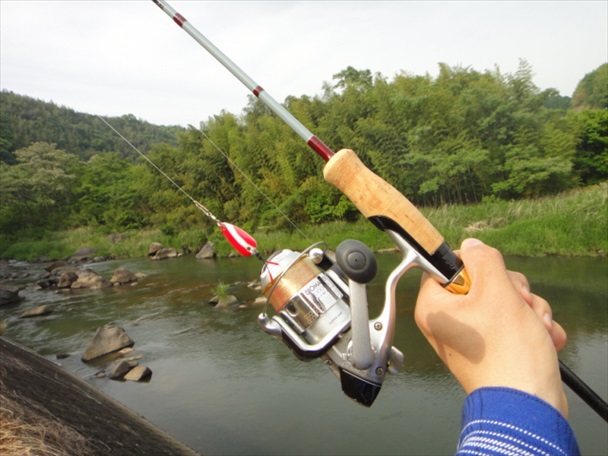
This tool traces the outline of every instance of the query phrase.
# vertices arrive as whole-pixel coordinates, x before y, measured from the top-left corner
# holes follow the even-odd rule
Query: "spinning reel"
[[[394,374],[401,368],[404,354],[392,345],[396,313],[396,287],[399,279],[410,267],[417,266],[445,281],[441,273],[399,235],[391,231],[386,231],[403,253],[403,259],[388,277],[385,288],[385,302],[380,314],[376,319],[369,320],[366,286],[376,275],[377,265],[374,255],[367,246],[357,240],[345,240],[337,248],[333,259],[323,243],[314,244],[302,252],[283,250],[274,253],[267,261],[261,272],[262,291],[276,312],[271,318],[267,313],[267,306],[258,317],[258,322],[264,331],[283,341],[300,360],[320,358],[340,380],[343,392],[353,400],[367,407],[371,406],[378,395],[387,372]]]

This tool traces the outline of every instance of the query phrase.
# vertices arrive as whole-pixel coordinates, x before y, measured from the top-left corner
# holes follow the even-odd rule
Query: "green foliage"
[[[221,300],[226,299],[229,293],[230,285],[219,281],[216,286],[212,288],[212,292]]]
[[[142,200],[137,187],[137,168],[133,167],[116,153],[101,153],[92,157],[83,165],[78,185],[75,191],[78,202],[78,209],[75,215],[78,224],[104,227],[109,232],[124,229],[140,228],[146,224],[146,218],[142,206]]]
[[[16,164],[10,166],[0,162],[0,180],[2,184],[0,188],[0,226],[3,232],[19,230],[41,226],[52,229],[61,225],[63,217],[69,214],[69,205],[73,199],[72,189],[76,178],[77,159],[73,156],[57,149],[54,145],[46,143],[35,143],[30,146],[15,152]]]
[[[423,211],[429,219],[453,246],[457,246],[467,237],[475,237],[498,248],[505,254],[528,256],[563,255],[600,255],[604,256],[608,254],[608,217],[606,217],[606,205],[608,198],[608,184],[604,182],[600,185],[567,192],[555,196],[508,202],[491,198],[479,204],[473,205],[444,207]]]
[[[604,64],[584,76],[575,89],[572,99],[572,105],[575,110],[596,109],[608,109],[608,62]]]
[[[4,236],[33,236],[34,230],[63,229],[87,225],[104,234],[154,228],[160,237],[178,242],[180,248],[195,249],[209,237],[222,249],[230,249],[216,232],[215,223],[194,207],[192,197],[219,218],[265,235],[273,246],[284,240],[277,230],[295,231],[294,226],[359,220],[358,210],[338,191],[322,180],[322,164],[291,129],[253,96],[241,116],[223,111],[201,123],[200,128],[156,127],[128,115],[109,121],[160,168],[156,169],[140,157],[96,117],[4,91],[0,93],[0,230]],[[531,66],[522,60],[515,74],[502,74],[499,69],[484,72],[440,64],[438,77],[398,74],[391,80],[370,71],[349,67],[333,76],[333,83],[324,83],[322,97],[288,97],[284,103],[290,112],[334,150],[346,147],[355,150],[362,161],[420,208],[541,198],[583,185],[601,183],[608,178],[608,115],[606,109],[569,110],[568,99],[552,89],[541,92],[533,83]],[[580,82],[586,94],[577,106],[593,107],[605,72],[604,65]],[[123,255],[131,248],[107,246],[107,250]]]
[[[608,201],[608,183],[572,191],[555,196],[509,202],[489,197],[482,203],[459,206],[444,206],[433,209],[422,209],[423,213],[445,237],[446,241],[456,249],[466,237],[476,237],[510,255],[534,256],[555,255],[607,256],[608,252],[606,205]],[[145,256],[149,245],[155,241],[182,251],[196,252],[208,240],[214,242],[219,256],[226,256],[235,252],[218,230],[204,231],[198,228],[182,230],[172,236],[165,235],[158,229],[146,229],[124,232],[119,236],[109,236],[91,228],[79,228],[61,232],[48,233],[18,242],[0,233],[0,258],[13,258],[26,260],[67,258],[81,247],[95,247],[99,256],[122,258]],[[389,237],[362,217],[356,222],[338,221],[302,226],[304,236],[299,232],[258,229],[250,232],[257,241],[260,251],[267,255],[276,250],[287,248],[301,251],[313,243],[323,241],[333,250],[345,239],[358,239],[375,251],[394,247]]]
[[[575,172],[581,180],[584,185],[598,183],[608,179],[608,110],[589,110],[579,113],[576,117],[580,130],[575,157],[573,161]]]
[[[60,149],[86,160],[97,153],[113,151],[117,152],[124,158],[135,158],[134,151],[96,116],[77,112],[71,109],[44,102],[8,91],[2,89],[0,97],[0,161],[11,164],[14,151],[26,147],[35,142],[46,142],[54,144]],[[175,135],[184,128],[175,126],[156,126],[137,119],[132,115],[106,119],[135,146],[145,151],[154,143],[163,142],[176,145]]]

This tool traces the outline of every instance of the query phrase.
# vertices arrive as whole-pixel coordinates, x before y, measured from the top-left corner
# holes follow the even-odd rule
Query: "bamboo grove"
[[[474,203],[489,199],[512,200],[537,197],[608,180],[608,63],[583,77],[571,99],[552,89],[541,91],[534,85],[531,65],[522,60],[515,74],[502,74],[498,69],[483,72],[441,64],[437,77],[400,73],[392,79],[349,67],[324,84],[320,95],[286,98],[287,109],[334,150],[352,148],[370,168],[397,188],[417,206],[436,206]],[[62,108],[2,91],[2,109],[0,122],[0,232],[7,236],[90,225],[108,233],[155,226],[167,232],[210,223],[169,182],[115,138],[97,118]],[[240,115],[222,112],[191,128],[153,126],[128,115],[112,120],[117,128],[184,189],[222,219],[237,223],[246,229],[289,229],[284,214],[300,225],[336,220],[356,220],[359,216],[355,208],[340,193],[322,180],[321,164],[295,134],[253,97]]]

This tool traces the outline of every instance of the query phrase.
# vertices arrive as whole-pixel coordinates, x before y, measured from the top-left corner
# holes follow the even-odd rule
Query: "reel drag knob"
[[[339,244],[336,250],[336,261],[344,273],[352,280],[361,284],[365,284],[371,281],[376,276],[377,270],[377,262],[371,250],[364,244],[358,240],[348,239]]]

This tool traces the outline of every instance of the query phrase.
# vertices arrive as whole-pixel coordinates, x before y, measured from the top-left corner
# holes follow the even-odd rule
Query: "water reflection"
[[[0,318],[10,319],[6,336],[54,359],[57,353],[73,353],[61,362],[64,367],[82,377],[205,454],[387,454],[452,454],[459,431],[460,410],[464,395],[415,326],[413,312],[420,274],[416,271],[408,272],[399,285],[395,345],[406,354],[402,374],[388,378],[374,406],[368,410],[351,402],[340,391],[339,383],[320,361],[300,362],[280,343],[262,332],[255,321],[261,308],[233,308],[218,310],[207,304],[218,281],[226,283],[242,282],[229,291],[248,303],[258,295],[244,285],[259,274],[260,263],[251,259],[200,261],[188,257],[160,262],[137,260],[89,265],[107,278],[120,266],[148,276],[136,285],[91,291],[51,292],[24,290],[27,299],[19,306],[0,308]],[[533,291],[550,300],[556,317],[569,333],[569,343],[561,358],[602,396],[608,398],[607,384],[608,332],[608,270],[605,259],[539,259],[507,258],[508,266],[529,275]],[[154,373],[148,385],[92,378],[98,367],[80,362],[80,354],[97,327],[110,322],[121,324],[135,341],[135,350]],[[608,454],[606,424],[578,399],[569,394],[572,423],[584,454]],[[379,276],[370,286],[370,312],[374,317],[383,303],[384,279],[401,259],[396,254],[379,254]],[[19,320],[14,317],[24,310],[44,303],[53,306],[54,313],[40,320]]]

